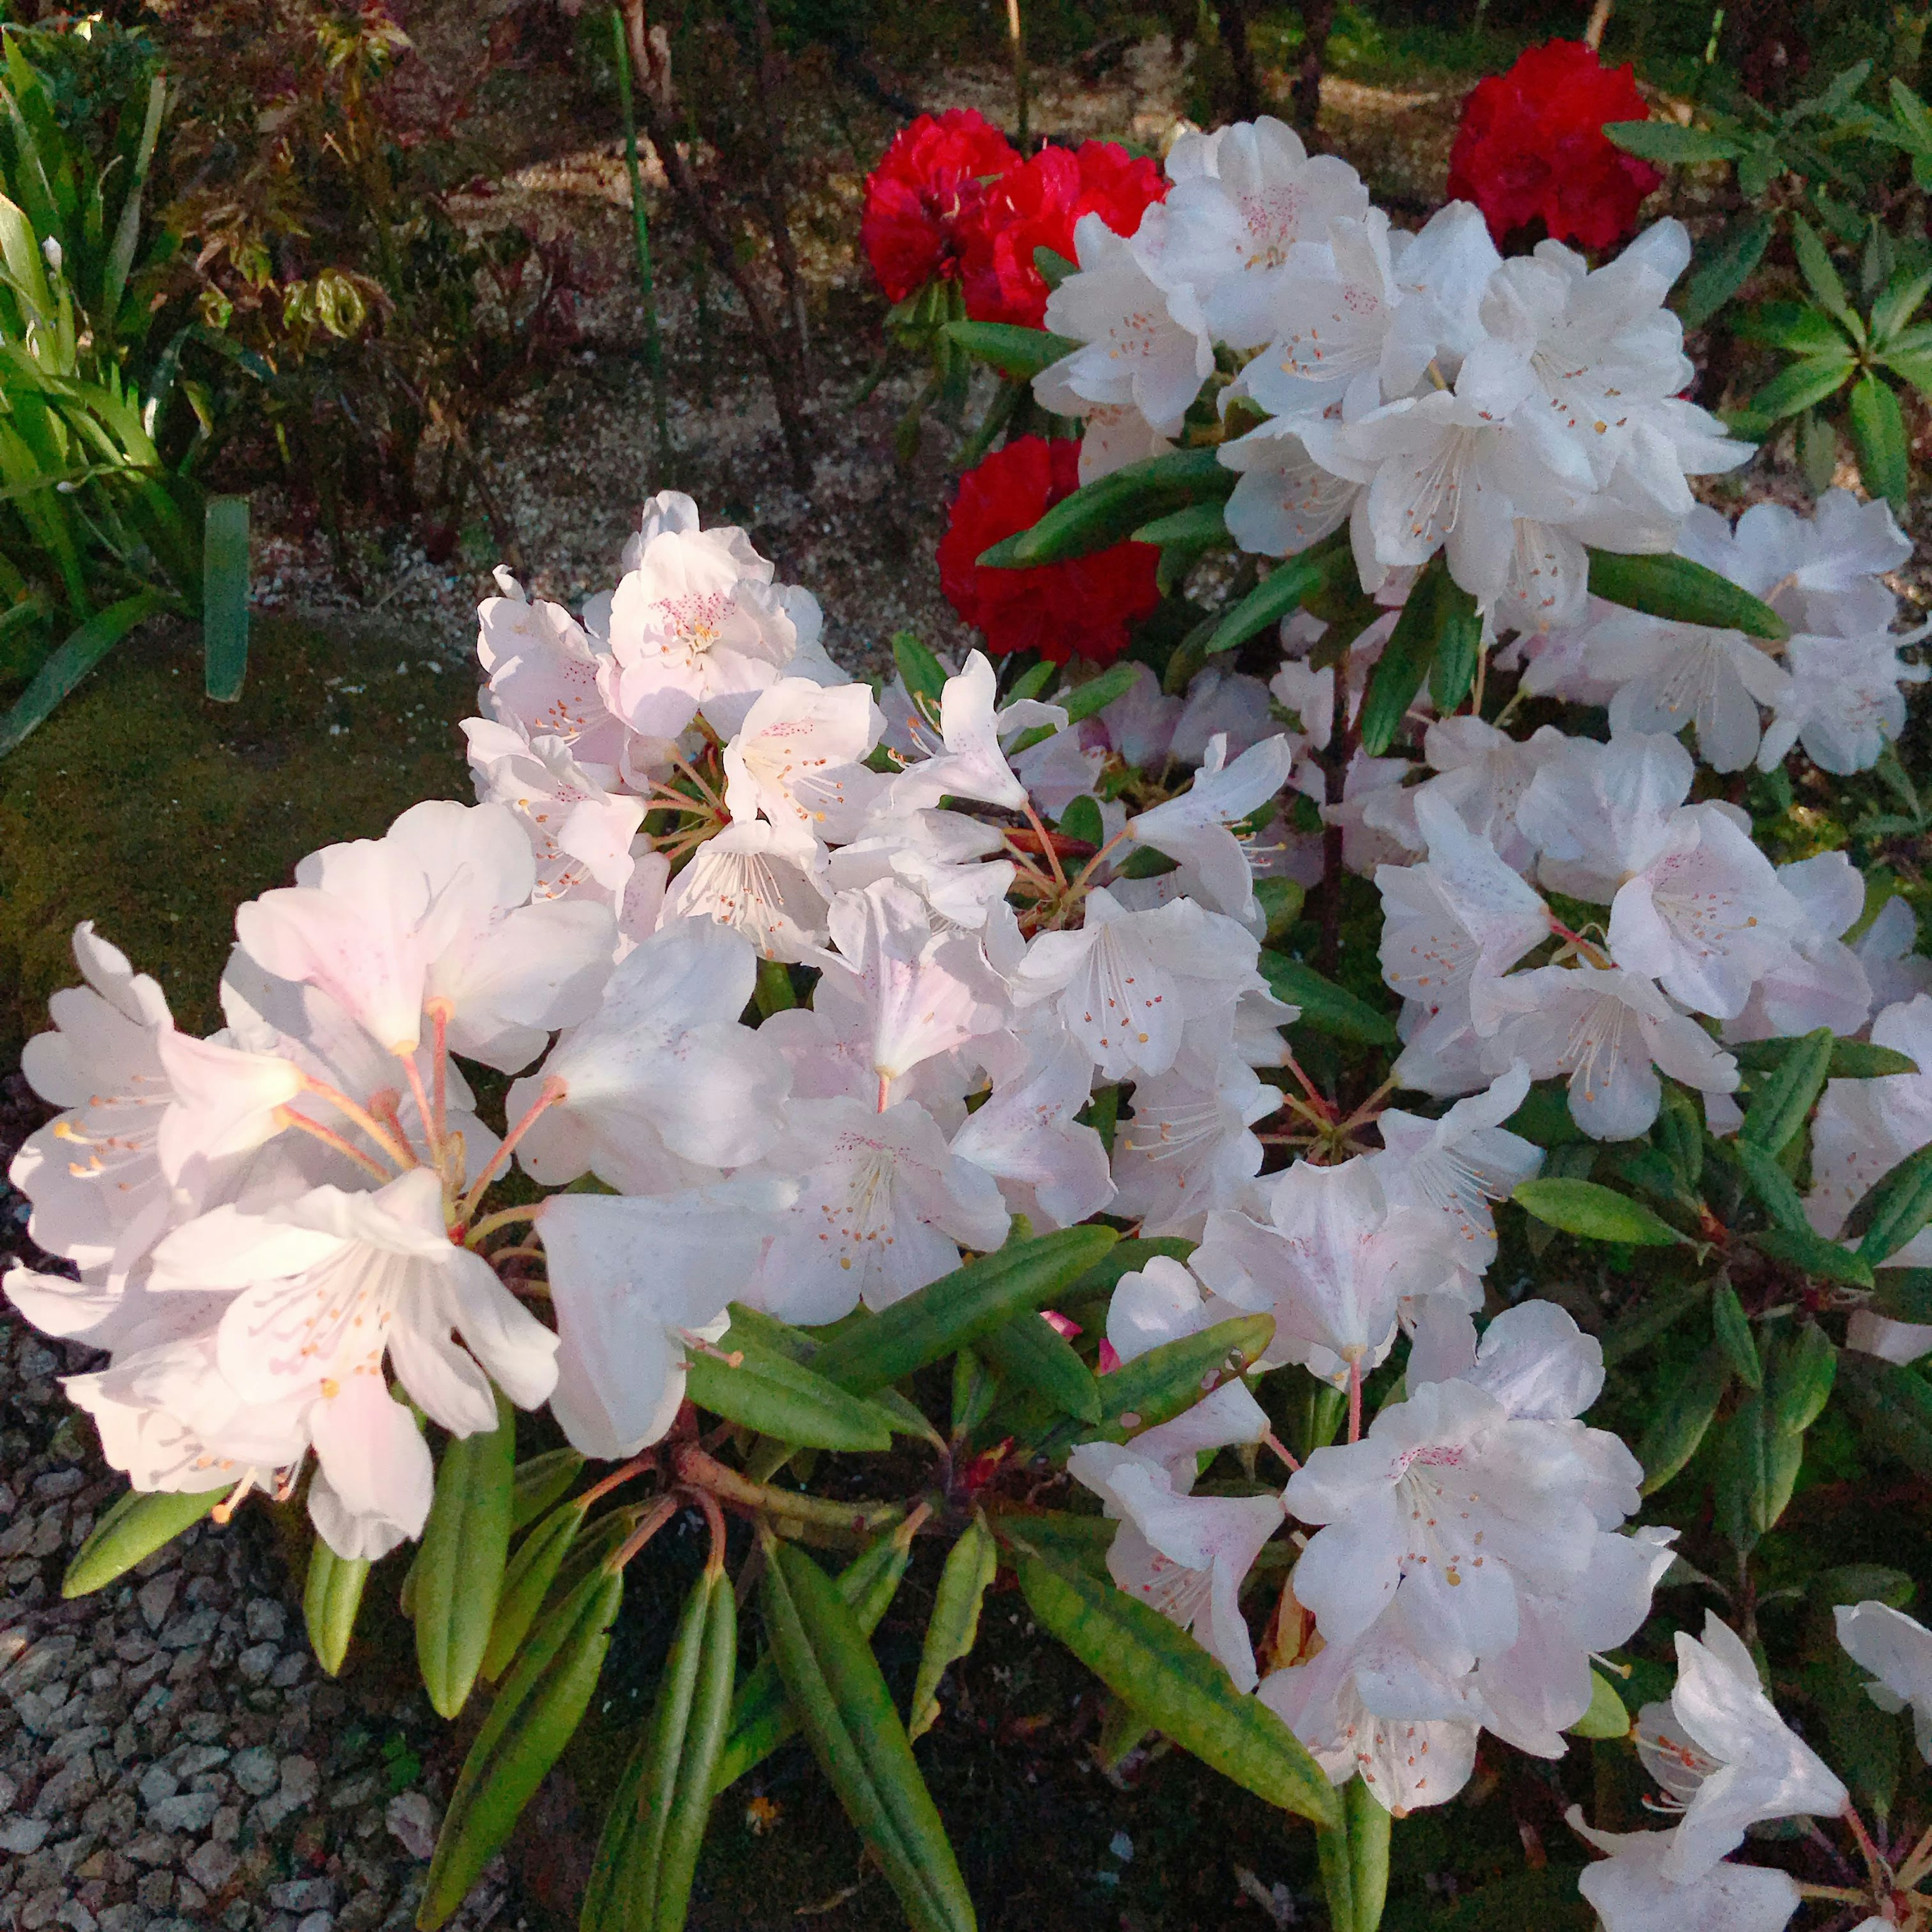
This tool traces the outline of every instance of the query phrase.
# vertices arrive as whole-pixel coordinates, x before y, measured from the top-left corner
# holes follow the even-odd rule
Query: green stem
[[[1354,1932],[1356,1926],[1354,1877],[1345,1807],[1345,1822],[1333,1829],[1317,1831],[1317,1846],[1320,1869],[1329,1909],[1331,1932]]]
[[[1359,1776],[1346,1788],[1343,1796],[1348,1833],[1348,1856],[1352,1880],[1354,1932],[1379,1932],[1388,1890],[1392,1816]]]
[[[638,278],[644,305],[646,327],[646,358],[652,384],[658,463],[662,475],[668,475],[672,460],[663,355],[647,215],[644,196],[632,93],[632,74],[626,24],[621,8],[613,8],[611,16],[622,121]]]

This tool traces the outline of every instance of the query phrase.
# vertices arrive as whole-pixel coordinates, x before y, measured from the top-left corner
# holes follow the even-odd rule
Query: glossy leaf
[[[1859,342],[1864,340],[1864,325],[1850,304],[1844,284],[1825,245],[1815,230],[1802,215],[1794,213],[1790,217],[1791,236],[1801,272],[1816,300]]]
[[[1716,628],[1733,628],[1770,641],[1782,641],[1789,629],[1768,606],[1712,570],[1686,557],[1660,554],[1624,554],[1594,549],[1589,551],[1589,590],[1596,596],[1654,616]]]
[[[1768,1412],[1772,1425],[1778,1430],[1799,1435],[1810,1427],[1824,1411],[1834,1384],[1839,1358],[1836,1347],[1817,1324],[1808,1320],[1799,1324],[1795,1334],[1780,1345],[1773,1358],[1769,1382]]]
[[[1424,683],[1442,636],[1468,596],[1449,578],[1446,550],[1436,553],[1415,582],[1372,672],[1361,706],[1359,722],[1361,749],[1369,757],[1382,756],[1393,742]]]
[[[1809,1227],[1782,1226],[1753,1233],[1750,1238],[1756,1246],[1771,1258],[1815,1278],[1838,1282],[1858,1287],[1871,1287],[1874,1278],[1872,1268],[1858,1254],[1814,1233]]]
[[[1880,1178],[1850,1212],[1843,1231],[1847,1238],[1859,1238],[1859,1255],[1875,1268],[1912,1240],[1932,1216],[1932,1145],[1906,1156]]]
[[[1732,1150],[1751,1191],[1778,1228],[1800,1234],[1811,1232],[1802,1198],[1780,1161],[1762,1148],[1739,1138]]]
[[[1873,1271],[1871,1279],[1876,1291],[1868,1305],[1873,1312],[1910,1323],[1932,1324],[1932,1268],[1882,1268]]]
[[[1274,996],[1300,1009],[1297,1024],[1305,1024],[1317,1031],[1354,1042],[1392,1048],[1398,1043],[1393,1020],[1304,963],[1264,947],[1259,955],[1258,964]]]
[[[1684,1238],[1648,1208],[1628,1196],[1589,1180],[1540,1177],[1519,1184],[1510,1198],[1535,1218],[1580,1238],[1640,1246],[1665,1246],[1679,1243]]]
[[[584,1467],[584,1455],[574,1448],[566,1447],[545,1453],[517,1464],[513,1477],[511,1533],[517,1534],[553,1508],[575,1481]]]
[[[1751,416],[1766,423],[1774,423],[1818,406],[1839,392],[1856,372],[1856,352],[1848,343],[1838,347],[1792,362],[1754,394],[1749,406]]]
[[[1033,567],[1090,554],[1126,538],[1142,525],[1193,504],[1226,500],[1237,480],[1234,472],[1220,464],[1214,448],[1178,451],[1127,465],[1084,485],[1047,511],[1031,527],[990,548],[976,560],[982,566],[1017,568]]]
[[[915,700],[924,700],[935,718],[946,674],[934,655],[913,632],[896,633],[891,642],[896,667],[907,689]]]
[[[583,1526],[586,1509],[581,1502],[573,1501],[559,1508],[538,1522],[508,1561],[500,1592],[496,1610],[480,1670],[485,1679],[494,1682],[510,1664],[531,1628]]]
[[[1662,1488],[1678,1474],[1700,1448],[1733,1377],[1731,1364],[1723,1350],[1713,1344],[1688,1366],[1662,1401],[1634,1450],[1646,1474],[1641,1492],[1647,1496]]]
[[[1895,390],[1869,370],[1860,376],[1852,392],[1848,413],[1849,428],[1864,482],[1871,496],[1886,499],[1902,511],[1906,499],[1910,481],[1909,442],[1902,410]]]
[[[1280,622],[1327,581],[1330,573],[1339,567],[1346,552],[1322,546],[1275,564],[1266,577],[1220,619],[1206,641],[1204,656],[1213,656],[1233,649]]]
[[[1342,1804],[1326,1777],[1288,1727],[1260,1700],[1238,1692],[1223,1666],[1178,1626],[1112,1583],[1022,1549],[1016,1560],[1021,1587],[1034,1617],[1118,1696],[1131,1702],[1148,1721],[1204,1763],[1272,1804],[1331,1830],[1342,1822]]]
[[[1173,546],[1198,551],[1231,542],[1226,524],[1222,504],[1218,501],[1190,506],[1143,525],[1132,533],[1133,541],[1165,548]]]
[[[1069,1343],[1040,1314],[1030,1312],[1020,1316],[982,1336],[976,1346],[1008,1382],[1024,1386],[1048,1398],[1061,1412],[1090,1424],[1099,1423],[1102,1399],[1094,1374]]]
[[[982,1604],[998,1568],[998,1544],[983,1516],[977,1514],[949,1552],[941,1576],[922,1648],[911,1700],[908,1727],[909,1738],[916,1739],[929,1729],[941,1714],[937,1693],[945,1672],[952,1664],[970,1654],[977,1639]]]
[[[450,1439],[444,1450],[432,1505],[417,1558],[414,1598],[417,1655],[422,1678],[433,1706],[445,1718],[454,1718],[466,1701],[488,1649],[506,1566],[512,1505],[515,1428],[514,1411],[498,1396],[499,1423],[495,1430]]]
[[[880,1452],[890,1448],[892,1430],[878,1408],[766,1345],[748,1330],[728,1330],[715,1346],[727,1358],[694,1348],[689,1352],[686,1390],[696,1406],[781,1441],[844,1453]]]
[[[371,1564],[367,1559],[340,1558],[318,1534],[313,1544],[304,1592],[304,1621],[313,1651],[323,1672],[332,1677],[338,1675],[346,1658]]]
[[[63,1598],[70,1599],[91,1594],[115,1580],[211,1513],[230,1492],[228,1486],[190,1492],[128,1490],[101,1516],[68,1565],[61,1586]]]
[[[1755,1083],[1741,1130],[1740,1137],[1774,1156],[1779,1154],[1802,1127],[1828,1076],[1834,1040],[1829,1028],[1820,1028],[1798,1041],[1780,1059],[1774,1070]]]
[[[976,1919],[952,1850],[878,1666],[848,1605],[824,1572],[796,1546],[767,1538],[762,1598],[767,1635],[778,1670],[814,1754],[872,1856],[891,1883],[915,1932],[974,1932]]]
[[[1265,1351],[1274,1335],[1274,1317],[1264,1313],[1238,1316],[1147,1351],[1098,1380],[1103,1410],[1099,1426],[1062,1432],[1042,1447],[1058,1454],[1076,1439],[1120,1442],[1185,1412],[1223,1382],[1241,1375]]]
[[[1727,1279],[1719,1279],[1712,1290],[1712,1326],[1714,1336],[1739,1379],[1754,1390],[1763,1386],[1762,1366],[1749,1322],[1734,1287]]]
[[[158,591],[142,590],[98,612],[76,628],[41,665],[26,691],[0,721],[0,758],[14,750],[41,723],[116,644],[147,619],[166,608],[166,600]]]
[[[956,320],[945,325],[946,335],[975,359],[989,364],[1008,377],[1028,378],[1082,346],[1078,341],[1040,329],[1014,325]]]
[[[1854,1040],[1834,1039],[1827,1073],[1832,1078],[1870,1078],[1918,1072],[1917,1063],[1907,1055],[1892,1048]],[[1739,1043],[1729,1048],[1742,1070],[1753,1072],[1768,1071],[1780,1066],[1795,1048],[1803,1046],[1809,1036],[1775,1038]]]

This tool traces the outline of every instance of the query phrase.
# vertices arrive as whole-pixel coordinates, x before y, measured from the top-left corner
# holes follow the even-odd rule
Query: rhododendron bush
[[[214,1036],[178,1030],[158,987],[89,926],[26,1072],[59,1113],[16,1162],[37,1240],[76,1268],[6,1280],[31,1322],[107,1353],[68,1386],[132,1489],[76,1558],[70,1590],[100,1588],[192,1521],[300,1496],[315,1532],[305,1603],[317,1656],[340,1669],[373,1564],[393,1553],[428,1696],[446,1717],[488,1701],[442,1828],[419,1922],[452,1914],[587,1709],[629,1571],[681,1511],[701,1512],[712,1541],[604,1825],[583,1917],[589,1932],[682,1924],[712,1799],[801,1732],[915,1927],[970,1927],[974,1906],[910,1742],[945,1749],[951,1680],[1000,1577],[1105,1688],[1109,1768],[1158,1735],[1310,1828],[1334,1927],[1381,1922],[1394,1820],[1456,1799],[1506,1753],[1546,1760],[1593,1850],[1581,1891],[1610,1930],[1778,1928],[1814,1900],[1839,1924],[1926,1923],[1932,1638],[1858,1528],[1931,1478],[1932,969],[1897,873],[1863,863],[1919,807],[1895,748],[1919,668],[1887,577],[1909,554],[1889,508],[1842,494],[1724,518],[1690,493],[1750,453],[1696,406],[1670,294],[1689,248],[1669,220],[1594,263],[1555,240],[1507,260],[1469,203],[1399,231],[1348,169],[1270,120],[1183,137],[1131,207],[1077,156],[1018,160],[958,115],[904,135],[874,179],[866,241],[894,297],[988,272],[1008,309],[944,333],[1000,373],[992,449],[963,480],[939,563],[947,593],[987,644],[952,665],[904,636],[890,682],[851,680],[825,653],[816,601],[677,494],[648,503],[610,588],[573,615],[503,574],[481,613],[482,712],[466,727],[478,803],[425,802],[240,909]],[[934,1601],[910,1702],[896,1706],[868,1642],[910,1562],[931,1550]],[[1093,193],[1036,328],[1015,319],[1038,224]],[[1858,786],[1894,804],[1845,846],[1805,844],[1808,806]]]

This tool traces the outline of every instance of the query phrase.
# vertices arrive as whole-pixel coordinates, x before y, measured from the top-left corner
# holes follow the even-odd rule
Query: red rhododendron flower
[[[1074,226],[1083,214],[1096,212],[1116,234],[1133,235],[1148,206],[1166,195],[1167,183],[1154,161],[1130,155],[1118,143],[1090,140],[1075,149],[1048,146],[992,186],[967,238],[964,269],[967,312],[974,320],[1036,327],[1042,326],[1048,290],[1035,262],[1035,250],[1042,245],[1071,260],[1074,256]]]
[[[1094,554],[1049,566],[1017,570],[980,567],[976,558],[994,544],[1026,528],[1078,487],[1078,442],[1032,436],[1016,441],[992,454],[963,478],[938,554],[942,589],[962,617],[982,632],[990,655],[1030,650],[1058,663],[1076,656],[1104,664],[1126,647],[1130,627],[1157,604],[1157,548],[1126,541]]]
[[[1636,88],[1632,68],[1605,68],[1594,50],[1580,42],[1556,40],[1526,51],[1507,74],[1482,80],[1466,98],[1452,155],[1448,192],[1480,208],[1498,245],[1509,232],[1540,218],[1550,236],[1599,250],[1612,246],[1634,232],[1640,203],[1663,179],[1659,170],[1613,145],[1601,131],[1606,122],[1647,119],[1649,111]]]
[[[935,275],[956,275],[968,234],[985,202],[986,178],[1001,177],[1021,164],[1017,151],[976,110],[954,109],[939,116],[922,115],[896,135],[868,180],[861,237],[872,268],[887,295],[896,302],[913,294]]]

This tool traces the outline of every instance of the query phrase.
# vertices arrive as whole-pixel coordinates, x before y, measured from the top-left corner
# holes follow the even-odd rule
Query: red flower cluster
[[[1525,52],[1507,74],[1482,80],[1466,98],[1451,158],[1448,195],[1472,202],[1481,210],[1498,245],[1509,232],[1540,218],[1550,236],[1599,250],[1612,247],[1634,232],[1639,205],[1663,178],[1657,169],[1613,145],[1601,131],[1606,122],[1647,119],[1649,111],[1635,86],[1632,68],[1606,68],[1593,50],[1580,42],[1555,40]]]
[[[902,302],[936,275],[957,276],[967,236],[974,230],[986,198],[986,181],[1000,178],[1022,164],[1017,151],[976,110],[954,109],[938,117],[922,114],[896,136],[868,181],[861,238],[874,272],[890,299]]]
[[[1043,246],[1070,260],[1075,254],[1074,228],[1082,215],[1096,212],[1116,234],[1132,235],[1148,205],[1164,197],[1167,184],[1153,160],[1131,156],[1117,142],[1089,140],[1076,148],[1046,146],[990,188],[964,254],[967,311],[974,320],[1038,327],[1042,323],[1048,288],[1035,262],[1035,250]]]
[[[1147,206],[1163,196],[1166,185],[1156,166],[1112,142],[1090,141],[1074,149],[1048,146],[1026,160],[974,110],[951,110],[941,116],[922,116],[896,136],[868,181],[861,238],[874,273],[890,299],[902,302],[934,277],[964,279],[968,313],[975,320],[1040,326],[1048,291],[1034,260],[1041,245],[1072,257],[1074,226],[1083,214],[1096,212],[1117,233],[1133,233]]]
[[[1126,541],[1082,558],[1031,568],[1011,570],[980,567],[976,560],[986,548],[1034,524],[1045,512],[1078,488],[1078,443],[1030,436],[995,452],[963,478],[938,554],[942,590],[963,620],[980,629],[992,656],[1030,650],[1057,663],[1076,657],[1105,664],[1125,648],[1131,626],[1157,604],[1157,548]]]

